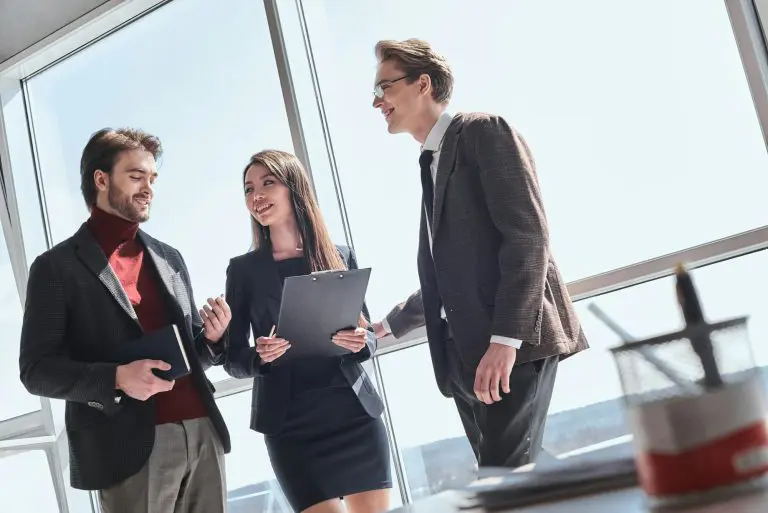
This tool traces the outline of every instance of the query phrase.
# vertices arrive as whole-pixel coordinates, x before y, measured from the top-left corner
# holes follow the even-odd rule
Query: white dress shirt
[[[438,167],[444,136],[453,119],[453,115],[446,111],[440,116],[428,135],[424,143],[421,148],[421,151],[433,151],[433,159],[431,165],[431,172],[433,184],[437,183],[437,177]],[[521,347],[522,341],[517,339],[498,335],[492,335],[490,342],[514,347],[518,349]],[[432,237],[430,223],[427,224],[430,246],[430,251],[432,247]],[[386,331],[391,333],[388,321],[384,317],[382,324]],[[445,310],[441,309],[441,314],[444,319],[446,318]]]

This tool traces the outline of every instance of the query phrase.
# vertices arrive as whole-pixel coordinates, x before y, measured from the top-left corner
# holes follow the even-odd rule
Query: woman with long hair
[[[313,194],[308,177],[297,157],[283,151],[265,150],[252,156],[243,173],[243,190],[252,228],[252,250],[231,260],[227,272],[226,298],[232,312],[225,369],[235,378],[253,378],[251,429],[263,433],[272,465],[281,488],[294,509],[311,513],[337,513],[346,509],[353,513],[379,513],[388,509],[389,491],[392,486],[386,430],[380,416],[384,407],[361,363],[372,356],[376,347],[376,339],[367,321],[367,313],[364,306],[358,328],[336,332],[331,341],[350,351],[342,357],[303,359],[276,365],[271,364],[290,350],[290,342],[273,333],[278,320],[284,278],[321,271],[355,269],[357,265],[352,248],[333,244]],[[255,348],[249,345],[250,329],[256,338]]]

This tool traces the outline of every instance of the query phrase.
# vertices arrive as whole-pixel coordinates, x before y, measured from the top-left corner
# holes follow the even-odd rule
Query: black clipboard
[[[278,365],[299,359],[337,357],[351,352],[335,344],[330,339],[338,330],[357,328],[364,301],[371,272],[369,268],[339,271],[327,271],[301,276],[287,277],[284,282],[281,304],[276,336],[288,340],[292,347],[271,364]]]

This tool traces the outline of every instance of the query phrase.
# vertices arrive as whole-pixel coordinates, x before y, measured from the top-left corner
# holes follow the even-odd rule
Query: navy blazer
[[[254,337],[267,336],[278,321],[282,292],[282,286],[275,261],[269,251],[254,251],[231,259],[227,271],[226,298],[232,312],[224,366],[227,372],[235,378],[253,378],[251,422],[251,429],[266,434],[274,434],[280,431],[288,410],[290,398],[290,368],[286,366],[274,366],[262,363],[258,354],[249,341],[251,329]],[[353,389],[365,411],[372,417],[377,417],[383,412],[383,404],[370,379],[361,364],[374,354],[377,342],[374,333],[369,329],[367,344],[360,352],[344,356],[339,359],[341,369],[349,386]],[[337,246],[349,270],[357,268],[354,252],[346,246]]]

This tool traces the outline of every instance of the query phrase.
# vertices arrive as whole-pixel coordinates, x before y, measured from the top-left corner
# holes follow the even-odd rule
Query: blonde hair
[[[432,85],[432,98],[439,103],[445,103],[449,101],[453,92],[454,78],[451,69],[446,59],[435,51],[426,41],[412,38],[403,41],[389,40],[383,40],[378,42],[375,47],[375,52],[378,62],[393,61],[406,75],[410,84],[423,74],[429,75]]]

